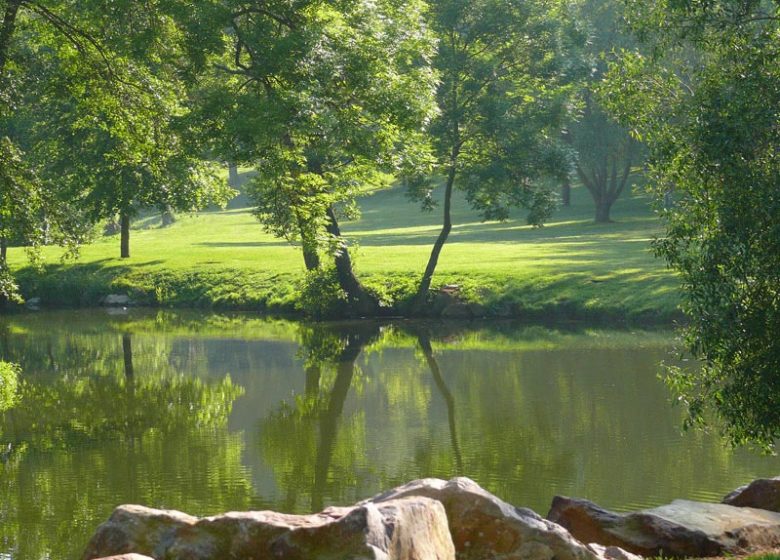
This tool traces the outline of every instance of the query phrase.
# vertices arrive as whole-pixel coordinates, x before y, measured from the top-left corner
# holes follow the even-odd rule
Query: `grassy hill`
[[[573,188],[571,207],[561,208],[546,226],[535,229],[525,225],[523,214],[505,223],[483,222],[461,199],[455,203],[453,232],[441,258],[434,284],[459,283],[465,298],[484,305],[489,314],[666,319],[674,315],[678,300],[677,281],[650,252],[649,240],[661,230],[643,195],[628,193],[614,205],[612,224],[593,224],[593,204],[585,188]],[[300,249],[265,233],[246,207],[231,209],[179,216],[176,224],[163,229],[155,216],[136,221],[131,237],[131,259],[119,260],[119,237],[99,237],[93,244],[83,247],[79,261],[60,263],[61,249],[44,248],[46,267],[44,275],[25,267],[24,254],[19,248],[8,251],[12,266],[20,271],[24,295],[60,305],[90,305],[107,293],[129,291],[139,302],[168,306],[195,306],[287,312],[295,309],[304,268]],[[410,295],[425,265],[432,243],[439,231],[440,212],[424,213],[406,199],[401,188],[392,188],[363,198],[361,220],[343,223],[342,231],[354,241],[357,273],[392,305]]]

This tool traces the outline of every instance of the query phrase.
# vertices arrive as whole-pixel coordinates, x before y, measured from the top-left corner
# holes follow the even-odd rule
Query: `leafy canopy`
[[[754,442],[770,449],[780,434],[780,265],[780,40],[780,2],[715,0],[706,2],[659,0],[651,2],[631,2],[635,24],[656,49],[654,57],[628,53],[613,70],[606,94],[612,107],[651,148],[651,177],[659,195],[671,188],[676,192],[674,208],[661,211],[667,226],[666,235],[655,243],[656,249],[681,276],[689,325],[685,331],[687,347],[702,362],[700,369],[672,369],[668,380],[690,412],[689,423],[702,424],[709,410],[723,422],[725,432],[734,443]]]

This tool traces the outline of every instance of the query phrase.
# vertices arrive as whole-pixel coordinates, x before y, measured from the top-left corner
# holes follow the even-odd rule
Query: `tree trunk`
[[[330,235],[339,240],[339,247],[334,259],[337,277],[341,288],[346,294],[351,307],[361,315],[367,315],[375,313],[378,309],[378,301],[365,290],[354,274],[352,264],[347,245],[343,240],[334,210],[332,206],[327,209],[328,222],[326,229]]]
[[[563,183],[561,187],[561,193],[562,205],[566,207],[570,207],[571,191],[571,183],[568,177]]]
[[[417,292],[414,304],[414,311],[419,311],[423,309],[427,302],[428,293],[442,249],[452,229],[451,210],[451,201],[456,172],[456,167],[453,160],[450,166],[447,179],[444,198],[443,225],[439,235],[435,242]]]
[[[133,355],[132,350],[132,341],[130,333],[123,333],[122,338],[123,356],[125,377],[127,381],[132,381],[134,378]]]
[[[236,163],[228,163],[228,170],[229,174],[228,183],[230,187],[235,188],[239,187],[240,181]]]
[[[175,223],[176,219],[175,214],[173,209],[170,205],[166,205],[161,215],[161,223],[162,227],[167,227]]]
[[[604,197],[600,200],[596,204],[596,208],[595,223],[607,223],[611,222],[610,215],[611,208],[612,204],[607,197]]]
[[[5,11],[3,15],[2,26],[0,29],[0,75],[4,74],[10,46],[10,42],[15,30],[17,16],[22,0],[9,0],[6,5]]]
[[[120,218],[121,239],[120,242],[120,254],[121,258],[130,258],[130,249],[129,245],[130,241],[130,216],[126,211],[122,211]]]
[[[314,243],[309,240],[302,240],[302,250],[305,264],[307,271],[317,270],[320,266],[320,259],[317,250],[316,243]]]
[[[307,271],[316,270],[320,268],[320,258],[319,258],[317,241],[313,233],[306,227],[306,223],[296,211],[296,217],[298,224],[299,232],[301,237],[302,249],[304,260]]]
[[[5,268],[7,265],[7,239],[4,237],[0,237],[0,268]]]

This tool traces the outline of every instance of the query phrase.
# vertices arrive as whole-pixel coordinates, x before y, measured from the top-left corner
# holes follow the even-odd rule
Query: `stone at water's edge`
[[[130,297],[126,294],[109,294],[102,299],[102,304],[106,306],[124,306],[132,304]]]
[[[448,482],[437,479],[425,479],[412,482],[360,503],[380,505],[387,502],[412,497],[432,498],[442,503],[446,512],[458,560],[596,560],[597,555],[575,539],[562,527],[544,519],[531,510],[514,507],[486,491],[469,478],[457,478]]]
[[[130,554],[114,555],[116,556],[104,557],[96,560],[155,560],[148,556],[138,554],[134,553],[128,553]]]
[[[604,546],[597,543],[588,543],[588,548],[601,558],[605,560],[642,560],[641,556],[628,552],[616,546]]]
[[[618,546],[630,552],[647,556],[699,557],[751,552],[780,546],[780,514],[759,509],[734,507],[729,505],[677,500],[670,504],[651,509],[625,514],[612,513],[586,500],[555,497],[548,518],[568,529],[575,538],[585,542],[592,542],[607,546]]]
[[[107,522],[100,526],[90,542],[83,557],[88,560],[114,555],[137,553],[165,560],[219,560],[231,558],[250,560],[281,558],[287,560],[321,559],[326,560],[454,560],[455,554],[444,509],[440,503],[426,498],[410,498],[344,508],[330,508],[319,514],[302,516],[281,514],[273,512],[235,512],[213,517],[197,518],[179,512],[156,510],[139,506],[119,506]]]
[[[749,507],[762,509],[776,512],[780,512],[780,477],[766,479],[758,479],[745,486],[738,488],[726,496],[723,500],[724,504],[740,507]]]

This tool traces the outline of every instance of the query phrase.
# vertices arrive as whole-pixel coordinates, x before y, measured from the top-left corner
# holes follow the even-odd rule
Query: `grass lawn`
[[[674,314],[678,300],[677,281],[650,252],[649,240],[661,230],[642,195],[627,193],[613,206],[613,224],[593,224],[593,204],[585,188],[573,188],[571,207],[561,208],[545,227],[534,229],[524,224],[524,216],[504,223],[484,222],[459,199],[454,206],[454,228],[440,260],[434,284],[456,283],[462,286],[464,296],[497,314],[547,313],[557,309],[565,314],[668,318]],[[83,247],[79,261],[60,264],[61,249],[45,248],[46,275],[23,270],[20,277],[25,296],[38,296],[54,304],[90,304],[106,293],[128,290],[143,302],[167,305],[188,305],[285,311],[293,309],[304,268],[300,249],[265,233],[246,207],[179,216],[176,224],[161,230],[158,217],[136,221],[131,236],[131,259],[119,260],[119,236],[99,237],[93,244]],[[406,199],[401,189],[392,188],[363,198],[361,220],[342,224],[343,231],[358,245],[353,249],[358,275],[392,302],[409,296],[423,269],[439,228],[440,212],[424,213]],[[18,270],[26,265],[22,249],[9,249],[10,264]]]

